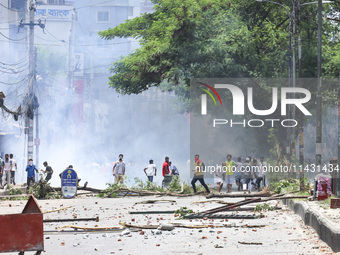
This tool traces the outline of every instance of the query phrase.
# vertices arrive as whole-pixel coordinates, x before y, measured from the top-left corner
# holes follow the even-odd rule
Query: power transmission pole
[[[321,166],[322,144],[322,99],[321,90],[322,86],[321,75],[322,69],[321,71],[322,53],[322,0],[318,0],[318,57],[317,72],[318,70],[317,77],[317,97],[316,126],[316,164],[317,166]]]
[[[34,47],[34,26],[37,25],[44,30],[45,26],[39,19],[38,23],[34,23],[34,13],[36,9],[36,5],[35,0],[31,0],[28,4],[29,16],[29,23],[23,23],[20,21],[19,25],[19,29],[25,26],[29,26],[28,34],[29,42],[28,40],[29,46],[28,45],[29,57],[29,89],[28,94],[25,101],[27,107],[25,124],[26,128],[25,132],[27,135],[27,162],[29,159],[33,159],[34,143],[33,130],[34,132],[34,114],[39,115],[37,110],[39,106],[37,98],[35,95],[36,75],[36,51]],[[36,119],[36,165],[39,165],[39,137],[38,120],[38,116]]]
[[[27,159],[33,159],[33,154],[34,146],[33,137],[34,109],[35,97],[34,93],[35,81],[35,61],[34,38],[34,19],[35,5],[35,1],[30,1],[28,5],[29,13],[29,78],[30,86],[29,84],[28,107],[28,112],[27,116],[28,120],[27,119],[28,125],[27,155],[28,153]]]

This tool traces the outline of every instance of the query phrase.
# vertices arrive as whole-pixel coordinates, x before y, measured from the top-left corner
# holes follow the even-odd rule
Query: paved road
[[[225,228],[190,229],[178,228],[170,232],[162,231],[161,235],[154,235],[150,230],[146,230],[144,235],[133,231],[127,235],[121,235],[121,231],[117,232],[86,233],[82,232],[58,232],[56,230],[65,225],[74,225],[86,227],[96,226],[105,227],[119,226],[119,221],[143,225],[148,223],[153,224],[173,222],[181,222],[194,225],[203,223],[212,224],[224,224],[226,220],[177,220],[173,214],[154,215],[129,215],[128,211],[147,210],[174,210],[184,206],[195,211],[200,211],[216,207],[221,205],[214,202],[204,203],[196,203],[194,202],[206,200],[204,197],[197,196],[188,198],[160,197],[103,199],[92,197],[87,197],[65,200],[40,200],[39,204],[43,211],[62,208],[69,206],[73,207],[62,211],[45,214],[44,218],[79,218],[100,216],[100,222],[68,222],[44,224],[44,231],[54,231],[45,234],[45,250],[47,255],[110,254],[206,254],[332,254],[331,249],[323,242],[319,240],[314,230],[303,225],[299,217],[287,209],[264,212],[265,217],[258,219],[231,219],[227,222],[239,226],[246,225],[268,225],[263,228],[243,228],[239,227]],[[25,202],[15,201],[8,201],[0,203],[0,214],[17,213],[22,210]],[[173,203],[167,202],[152,204],[134,204],[138,202],[152,199],[163,200],[161,199],[177,200]],[[239,241],[263,243],[258,245],[239,244]],[[241,199],[223,198],[224,201],[233,202]],[[253,214],[253,212],[240,212],[237,214]],[[270,205],[278,205],[273,200]],[[35,254],[30,251],[24,254]],[[215,248],[216,245],[224,248]]]

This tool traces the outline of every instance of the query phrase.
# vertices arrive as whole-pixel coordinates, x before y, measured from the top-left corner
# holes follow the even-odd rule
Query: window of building
[[[97,22],[109,22],[110,20],[110,18],[109,11],[97,11]]]
[[[9,3],[9,7],[16,10],[25,10],[27,7],[27,1],[25,0],[10,0]]]
[[[65,5],[65,0],[47,0],[47,4],[50,5]]]

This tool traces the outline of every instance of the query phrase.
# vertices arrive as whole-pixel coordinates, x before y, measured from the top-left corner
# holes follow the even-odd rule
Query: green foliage
[[[165,191],[165,189],[153,182],[147,181],[145,184],[141,178],[135,177],[134,180],[135,180],[135,184],[132,187],[132,189],[141,190],[155,191],[159,191],[161,192]]]
[[[15,201],[24,200],[28,200],[29,197],[27,196],[20,196],[16,197],[0,197],[0,201]]]
[[[22,193],[21,189],[19,188],[13,188],[9,190],[9,195],[21,195]]]
[[[124,188],[126,188],[126,186],[124,185],[113,183],[106,183],[107,186],[109,186],[97,195],[97,196],[102,198],[107,196],[113,198],[117,197],[117,192],[114,192]]]
[[[174,212],[176,213],[174,214],[179,214],[179,218],[177,219],[183,219],[183,218],[185,215],[193,213],[193,210],[189,209],[186,207],[182,207]]]
[[[254,212],[270,211],[273,211],[274,209],[274,207],[270,206],[268,205],[270,204],[265,203],[263,204],[256,205],[255,210],[254,208]]]
[[[286,179],[275,182],[272,182],[270,185],[270,190],[274,191],[274,193],[279,194],[293,192],[298,192],[300,189],[300,180],[296,179]],[[302,180],[302,187],[304,191],[308,191],[309,189],[309,180],[306,178]]]
[[[172,176],[172,180],[169,185],[169,191],[173,192],[174,191],[180,191],[181,189],[181,185],[179,176],[175,175],[176,176]]]
[[[114,27],[98,33],[101,37],[108,40],[117,37],[132,37],[139,40],[141,47],[128,56],[114,63],[111,70],[113,74],[110,78],[110,84],[119,92],[125,94],[132,94],[139,93],[153,86],[159,86],[164,81],[175,87],[182,82],[188,86],[190,77],[287,77],[288,60],[291,53],[289,49],[289,20],[285,9],[280,6],[269,3],[244,0],[231,0],[227,2],[223,0],[153,0],[154,5],[154,13],[145,13],[140,16]],[[301,8],[302,64],[302,77],[316,77],[317,38],[316,5],[308,5]],[[325,72],[332,77],[338,77],[340,72],[339,61],[338,27],[335,22],[324,20],[323,25],[323,39]],[[340,3],[324,6],[325,15],[332,13],[336,14]],[[187,91],[182,91],[183,95],[187,97]],[[287,7],[291,8],[288,2]]]
[[[32,185],[29,190],[28,193],[33,194],[36,198],[41,199],[57,199],[61,198],[61,192],[57,192],[52,188],[48,182],[41,178],[40,180]]]

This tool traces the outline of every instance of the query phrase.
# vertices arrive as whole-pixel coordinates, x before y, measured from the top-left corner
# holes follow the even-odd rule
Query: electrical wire
[[[6,36],[1,32],[0,33],[4,38],[5,38],[11,41],[21,41],[26,39],[27,37],[28,39],[28,36],[22,37],[24,38],[17,39],[13,39]]]
[[[0,62],[0,64],[10,66],[14,66],[22,63],[27,60],[30,56],[34,54],[34,52],[32,53],[27,55],[23,58],[17,62],[15,63],[10,64],[8,63]]]
[[[19,81],[11,83],[8,83],[0,81],[1,84],[8,85],[15,85],[20,83],[26,80],[28,80],[26,79],[30,76],[26,76],[26,77]]]

